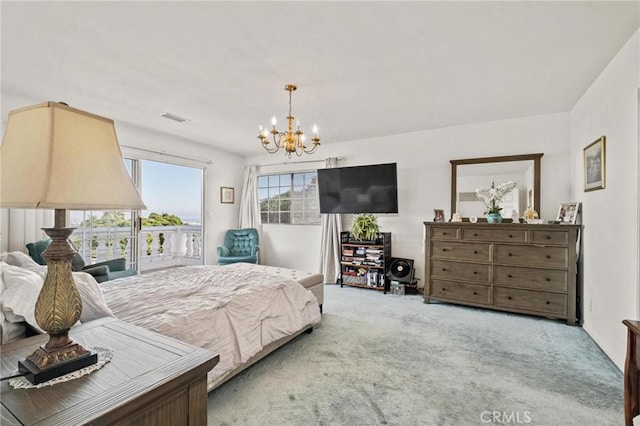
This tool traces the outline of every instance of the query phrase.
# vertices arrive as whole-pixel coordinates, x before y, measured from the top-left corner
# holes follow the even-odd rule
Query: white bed
[[[301,333],[319,323],[321,315],[318,300],[322,303],[322,275],[286,269],[244,264],[233,264],[224,266],[186,266],[105,282],[98,285],[92,277],[85,273],[73,273],[83,301],[83,311],[80,321],[84,322],[111,314],[119,319],[212,351],[220,355],[220,363],[208,374],[208,390],[212,389]],[[2,312],[8,317],[3,323],[3,337],[7,326],[19,326],[23,320],[34,326],[33,309],[47,267],[28,265],[13,266],[2,262],[0,281]]]
[[[245,264],[232,264],[224,266],[191,266],[176,268],[105,282],[101,286],[107,305],[119,319],[212,351],[220,355],[220,363],[208,374],[208,386],[210,390],[293,337],[311,328],[320,321],[320,310],[316,296],[298,282],[262,266],[257,268],[249,267]]]

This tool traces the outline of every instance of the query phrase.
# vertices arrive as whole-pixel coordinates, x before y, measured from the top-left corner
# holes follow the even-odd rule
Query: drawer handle
[[[552,257],[550,255],[546,255],[546,258],[549,259]]]
[[[545,281],[550,282],[551,280],[551,279],[547,277],[546,276]]]
[[[473,295],[477,295],[477,292],[475,291],[474,290]]]
[[[512,297],[510,296],[506,297],[509,299],[507,300],[512,300]]]
[[[552,236],[548,235],[546,237],[547,240],[551,239],[551,237]]]
[[[474,233],[473,236],[476,237],[479,235],[476,233]]]
[[[513,235],[509,234],[509,238],[513,238]]]
[[[447,269],[446,268],[442,268],[442,271],[446,271]]]
[[[442,288],[442,291],[446,291],[446,288]]]
[[[443,232],[443,235],[447,235],[447,232]]]
[[[546,304],[549,305],[550,303],[550,301],[546,301]]]
[[[448,250],[445,248],[443,248],[442,251],[445,252]]]
[[[475,249],[473,253],[475,254],[478,254],[478,251],[476,250]]]
[[[510,274],[507,275],[508,278],[512,278],[512,275]]]
[[[512,255],[512,253],[508,253],[508,256],[511,257]]]
[[[476,275],[479,273],[476,271],[474,271],[473,274]]]

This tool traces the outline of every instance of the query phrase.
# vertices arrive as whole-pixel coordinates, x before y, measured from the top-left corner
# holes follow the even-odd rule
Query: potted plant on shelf
[[[377,222],[377,218],[372,214],[366,213],[355,215],[354,217],[351,229],[351,236],[358,241],[376,241],[379,231],[379,226]]]
[[[512,181],[508,181],[508,182],[497,185],[497,187],[493,181],[490,188],[487,189],[483,188],[478,188],[476,191],[477,198],[485,203],[486,209],[485,213],[488,213],[487,222],[490,223],[501,223],[503,219],[500,212],[502,209],[499,204],[503,201],[504,196],[516,188],[517,184]]]

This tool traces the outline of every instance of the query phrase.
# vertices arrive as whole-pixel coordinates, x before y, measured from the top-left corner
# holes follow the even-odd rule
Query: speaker
[[[391,257],[390,262],[389,270],[387,276],[389,280],[401,282],[401,283],[412,284],[414,277],[415,270],[414,269],[414,259],[395,258]]]

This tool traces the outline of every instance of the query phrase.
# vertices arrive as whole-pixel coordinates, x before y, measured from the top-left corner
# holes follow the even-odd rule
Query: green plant
[[[377,218],[373,214],[367,213],[354,216],[351,230],[351,234],[355,239],[360,240],[375,240],[379,231],[379,226],[377,222]]]

